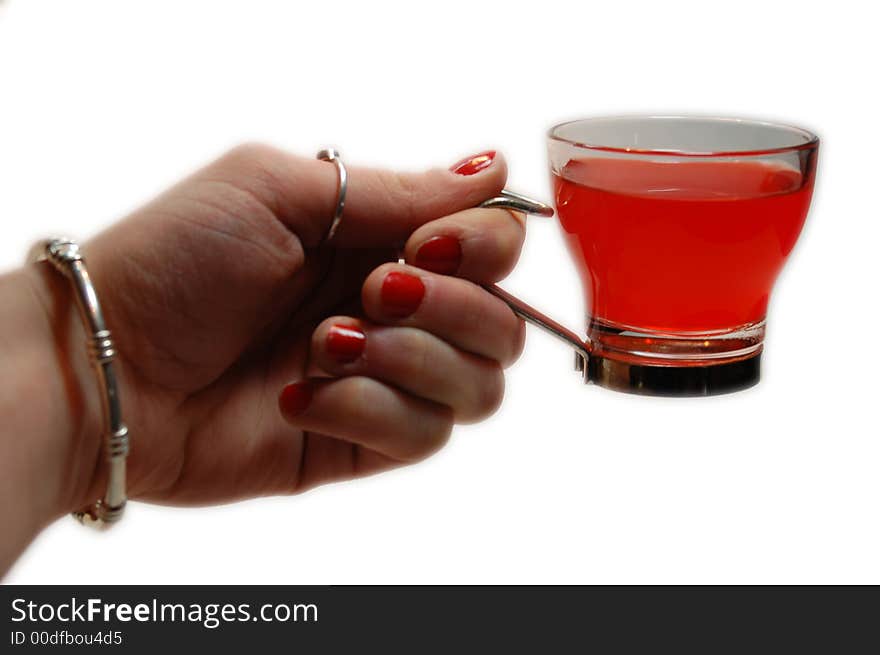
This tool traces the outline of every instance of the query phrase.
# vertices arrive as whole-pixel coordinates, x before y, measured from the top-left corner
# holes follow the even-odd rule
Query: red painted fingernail
[[[424,284],[419,277],[405,273],[394,271],[386,275],[381,288],[381,298],[384,309],[389,315],[400,318],[406,317],[415,312],[422,300],[425,290]]]
[[[460,265],[462,256],[462,248],[458,239],[448,236],[436,236],[423,243],[417,251],[414,264],[421,268],[435,273],[451,275],[457,271]]]
[[[313,385],[307,380],[299,382],[291,383],[284,387],[279,396],[279,406],[282,412],[285,416],[294,417],[299,415],[307,409],[311,402],[313,394]]]
[[[364,332],[355,326],[337,325],[332,325],[327,334],[326,341],[326,349],[329,354],[340,363],[349,363],[354,361],[360,357],[364,350],[366,338]]]
[[[496,151],[492,150],[477,154],[466,158],[453,165],[450,169],[454,173],[462,175],[473,175],[489,167],[492,163],[496,155]]]

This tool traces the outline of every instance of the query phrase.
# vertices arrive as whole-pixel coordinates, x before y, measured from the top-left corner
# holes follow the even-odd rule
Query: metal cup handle
[[[541,329],[568,344],[575,352],[575,369],[583,374],[585,383],[588,379],[588,368],[587,364],[591,348],[589,339],[583,339],[576,333],[517,298],[497,285],[484,285],[488,291],[506,303],[516,315],[528,323]],[[544,216],[552,216],[554,212],[550,206],[513,192],[503,190],[499,195],[481,203],[479,207],[498,207]]]

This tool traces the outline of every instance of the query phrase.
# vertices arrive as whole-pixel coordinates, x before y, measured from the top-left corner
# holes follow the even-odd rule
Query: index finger
[[[418,228],[409,238],[404,249],[404,256],[407,263],[432,272],[460,277],[483,284],[499,281],[508,275],[518,260],[525,237],[525,218],[523,214],[506,209],[472,208],[432,221]]]

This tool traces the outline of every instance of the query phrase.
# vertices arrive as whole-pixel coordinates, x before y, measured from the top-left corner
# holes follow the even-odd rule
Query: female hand
[[[456,169],[406,175],[351,167],[344,217],[331,247],[319,248],[335,209],[337,177],[334,165],[261,146],[243,146],[231,152],[84,245],[83,252],[117,347],[123,411],[131,432],[128,484],[130,498],[171,503],[212,503],[259,495],[297,492],[322,483],[364,475],[423,458],[444,444],[454,423],[479,420],[498,408],[503,393],[502,369],[516,359],[523,345],[524,327],[505,304],[478,286],[503,278],[515,264],[524,236],[523,218],[505,210],[472,208],[502,189],[507,173],[502,157],[489,153],[469,159]],[[65,282],[45,265],[29,267],[57,341],[59,366],[68,367],[63,390],[72,434],[59,454],[65,476],[58,490],[58,514],[86,506],[104,493],[101,415],[95,381],[82,352],[82,331]],[[406,263],[396,263],[401,247]]]

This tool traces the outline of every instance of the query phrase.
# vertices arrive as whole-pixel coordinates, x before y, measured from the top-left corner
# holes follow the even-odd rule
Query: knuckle
[[[413,462],[424,459],[440,450],[448,441],[451,435],[454,425],[452,409],[442,406],[438,406],[430,411],[430,416],[426,416],[420,423],[419,433],[410,440],[411,446],[404,455],[406,461]]]
[[[501,242],[500,248],[504,252],[519,256],[518,255],[521,250],[525,240],[525,224],[519,220],[516,213],[510,210],[504,210],[505,214],[503,218],[506,229],[499,230]]]
[[[481,210],[491,212],[491,216],[480,222],[472,238],[475,242],[475,250],[481,253],[480,268],[482,276],[491,281],[502,279],[512,271],[518,260],[524,243],[525,234],[521,224],[511,218],[511,214],[508,210],[500,209]]]
[[[505,386],[504,376],[499,365],[495,364],[490,372],[484,376],[477,388],[476,399],[476,405],[473,420],[482,420],[494,414],[500,407],[503,401]]]
[[[241,182],[228,182],[221,180],[205,180],[196,199],[202,210],[197,217],[188,218],[225,245],[233,243],[249,255],[240,262],[231,262],[229,266],[251,271],[250,275],[256,278],[285,282],[305,264],[305,253],[298,237],[284,227],[266,201]]]
[[[407,335],[404,346],[405,350],[408,354],[407,361],[411,362],[412,369],[409,376],[425,379],[431,379],[433,376],[432,350],[428,334],[420,330],[407,330]]]
[[[285,157],[282,152],[273,146],[256,142],[250,142],[236,146],[225,154],[219,161],[218,165],[220,177],[239,187],[243,191],[256,198],[276,215],[280,214],[284,203],[282,199],[284,185],[283,161]]]
[[[395,365],[399,378],[407,380],[419,380],[429,384],[438,384],[435,362],[431,345],[432,336],[420,329],[403,327],[394,329],[393,336],[393,347],[396,354]]]
[[[348,404],[347,413],[351,415],[360,415],[365,424],[375,424],[381,421],[382,415],[387,403],[379,396],[376,382],[366,376],[355,376],[345,379],[345,386],[344,403]]]
[[[271,193],[267,193],[251,178],[238,174],[221,161],[219,165],[208,169],[180,188],[170,206],[171,215],[187,228],[186,235],[195,227],[194,238],[198,239],[196,256],[200,258],[215,258],[218,250],[228,255],[228,270],[240,273],[248,280],[285,284],[305,263],[305,255],[300,239],[280,222],[273,206]]]
[[[468,288],[461,295],[456,311],[457,321],[457,329],[461,331],[473,330],[475,326],[489,326],[489,308],[494,299],[488,292],[477,288]]]
[[[223,155],[220,161],[232,170],[242,173],[249,173],[258,172],[269,167],[270,162],[274,160],[277,150],[267,144],[259,142],[246,142],[236,146]]]
[[[507,208],[503,210],[506,214],[505,219],[509,221],[512,219],[512,221],[517,227],[516,233],[520,236],[520,240],[524,239],[526,230],[527,221],[526,214],[517,210]]]
[[[481,288],[478,292],[466,294],[457,310],[459,311],[457,328],[461,331],[479,329],[481,338],[487,349],[486,354],[497,361],[504,367],[509,366],[519,357],[523,347],[525,335],[525,324],[501,301]]]
[[[524,350],[526,335],[526,326],[525,322],[515,317],[515,325],[511,332],[509,347],[509,351],[502,364],[505,366],[509,366],[519,359]]]

